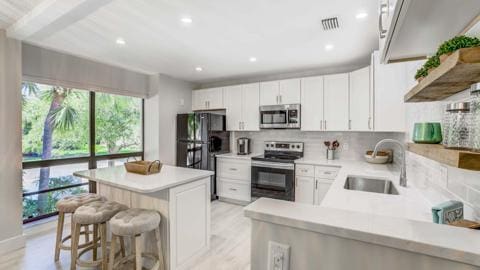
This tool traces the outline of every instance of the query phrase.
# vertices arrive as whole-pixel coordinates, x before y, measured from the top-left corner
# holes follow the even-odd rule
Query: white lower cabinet
[[[217,193],[220,199],[230,199],[239,201],[250,202],[251,200],[251,161],[248,159],[223,158],[219,157],[217,159]]]
[[[322,201],[325,196],[338,173],[339,169],[338,167],[322,166],[306,165],[302,165],[298,164],[300,165],[296,165],[295,192],[295,202],[309,204],[320,205]]]
[[[296,181],[295,186],[295,202],[310,204],[314,204],[314,178],[312,177],[307,177],[297,176],[295,180]]]

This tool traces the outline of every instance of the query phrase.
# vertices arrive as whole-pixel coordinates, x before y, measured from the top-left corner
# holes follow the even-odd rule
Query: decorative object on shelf
[[[470,148],[476,152],[480,152],[480,83],[476,83],[478,84],[473,84],[471,88],[470,109],[472,116],[472,127],[470,139]]]
[[[458,49],[454,52],[439,66],[433,70],[422,80],[407,93],[404,97],[405,102],[415,102],[438,101],[470,88],[471,85],[480,81],[480,47]]]
[[[334,160],[335,158],[335,152],[340,145],[338,141],[336,140],[332,142],[328,141],[324,141],[324,144],[327,148],[327,160]]]
[[[444,117],[444,122],[446,135],[445,136],[446,139],[443,143],[446,148],[455,149],[463,149],[467,150],[470,149],[470,139],[471,131],[472,119],[470,111],[470,102],[458,102],[456,103],[452,103],[447,105],[446,114]]]
[[[448,149],[441,145],[437,144],[422,144],[408,143],[408,151],[409,151],[424,157],[452,167],[463,169],[476,171],[480,171],[480,153],[462,150],[458,150]]]
[[[457,36],[449,40],[448,40],[441,44],[437,50],[436,54],[439,58],[440,62],[443,63],[451,54],[459,49],[466,48],[479,47],[480,45],[480,39],[479,39],[475,37],[470,37],[462,35],[463,36]]]
[[[433,222],[439,224],[449,224],[456,221],[463,219],[463,214],[464,212],[463,207],[463,203],[459,201],[450,200],[450,201],[445,202],[432,207],[432,212]]]
[[[415,78],[419,82],[429,74],[448,58],[452,53],[460,49],[466,48],[479,47],[480,45],[480,39],[473,37],[462,36],[458,36],[446,41],[440,45],[435,55],[429,57],[425,64],[419,69],[417,71]]]
[[[372,156],[373,152],[374,151],[370,150],[368,151],[367,151],[365,155],[364,154],[365,159],[368,163],[379,164],[384,164],[389,162],[390,158],[390,153],[389,153],[385,151],[378,151],[376,157],[374,157]]]
[[[130,162],[128,161],[123,164],[128,172],[133,173],[145,175],[155,174],[160,172],[162,165],[162,163],[158,160],[154,160],[156,161],[134,161]]]
[[[424,123],[415,123],[414,125],[413,136],[412,140],[416,143],[436,144],[442,142],[442,135],[441,124],[437,122],[426,122]]]

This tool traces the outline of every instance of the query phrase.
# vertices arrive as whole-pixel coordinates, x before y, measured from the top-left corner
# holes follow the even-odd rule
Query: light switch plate
[[[289,266],[290,246],[272,241],[269,241],[268,252],[268,270],[289,270]]]

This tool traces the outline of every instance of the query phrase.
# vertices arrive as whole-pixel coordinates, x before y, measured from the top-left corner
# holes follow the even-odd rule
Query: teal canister
[[[442,137],[441,124],[437,122],[427,122],[423,123],[415,123],[414,125],[413,136],[412,140],[416,143],[437,144],[441,142],[442,142]]]

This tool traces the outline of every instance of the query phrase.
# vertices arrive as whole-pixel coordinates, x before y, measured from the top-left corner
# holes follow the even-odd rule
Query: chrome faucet
[[[387,143],[394,143],[399,145],[402,151],[403,163],[401,167],[401,171],[399,183],[400,186],[405,187],[407,186],[406,167],[406,148],[404,144],[397,140],[391,139],[383,139],[376,144],[372,157],[375,158],[377,154],[378,150],[378,149],[382,144]]]

